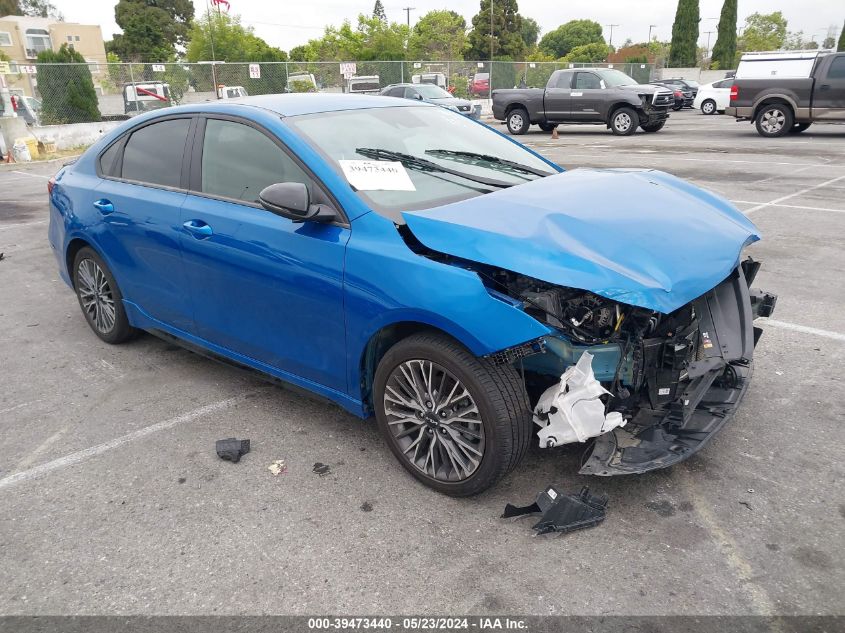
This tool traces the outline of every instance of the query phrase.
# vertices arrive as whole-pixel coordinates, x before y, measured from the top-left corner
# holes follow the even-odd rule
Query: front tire
[[[373,396],[378,426],[391,450],[406,470],[425,485],[447,495],[462,497],[477,494],[492,486],[519,463],[527,450],[533,430],[529,406],[519,374],[509,365],[499,365],[475,356],[457,342],[438,333],[419,333],[404,339],[389,349],[379,364],[375,374]]]
[[[762,107],[755,118],[756,129],[760,135],[769,138],[781,137],[788,133],[793,126],[794,118],[792,111],[789,107],[781,103],[772,103]]]
[[[639,125],[639,118],[635,110],[625,107],[621,107],[612,114],[610,122],[610,128],[614,135],[626,136],[634,133]]]
[[[83,246],[75,256],[73,266],[73,281],[79,304],[90,327],[99,338],[108,344],[118,344],[126,341],[137,335],[138,331],[130,325],[122,303],[122,295],[112,274],[102,258],[91,248]]]
[[[528,113],[524,108],[515,108],[508,113],[506,121],[508,131],[513,135],[522,135],[530,128],[530,121]]]
[[[700,108],[702,113],[706,115],[712,115],[716,113],[717,109],[717,105],[715,101],[711,99],[707,99],[701,104]]]

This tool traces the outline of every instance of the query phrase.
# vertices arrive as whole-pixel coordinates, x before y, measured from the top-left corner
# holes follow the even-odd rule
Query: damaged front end
[[[762,330],[753,325],[754,318],[772,314],[777,296],[749,289],[760,264],[748,258],[713,289],[669,314],[618,303],[585,291],[556,287],[512,273],[500,272],[496,284],[500,291],[523,302],[524,309],[560,332],[524,347],[519,359],[535,409],[541,448],[591,440],[595,443],[580,472],[604,476],[641,473],[678,463],[703,447],[732,416],[745,393],[752,373],[753,351]]]

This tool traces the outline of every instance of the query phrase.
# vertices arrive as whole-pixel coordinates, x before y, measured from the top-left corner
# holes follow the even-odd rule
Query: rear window
[[[125,179],[162,186],[173,187],[180,187],[182,163],[190,121],[186,119],[172,119],[148,125],[132,133],[128,140],[124,151],[121,176]]]

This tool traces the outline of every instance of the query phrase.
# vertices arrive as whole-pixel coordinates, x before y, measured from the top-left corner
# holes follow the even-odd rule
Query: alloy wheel
[[[389,430],[404,459],[428,477],[445,482],[455,482],[467,479],[478,469],[485,452],[485,434],[479,409],[471,394],[456,376],[440,365],[428,360],[414,359],[403,362],[394,368],[386,383],[383,404]]]
[[[702,105],[702,109],[705,114],[712,114],[715,110],[715,103],[714,105],[711,101],[707,101]]]
[[[766,111],[765,110],[761,124],[764,131],[770,134],[775,134],[780,131],[781,131],[785,123],[785,116],[782,110],[772,108]]]
[[[518,113],[516,114],[512,114],[510,118],[510,126],[511,130],[517,130],[521,129],[524,123],[523,117]]]
[[[617,130],[621,132],[625,132],[629,130],[632,124],[632,120],[629,114],[625,112],[622,112],[615,116],[614,124]]]
[[[105,273],[93,259],[83,259],[79,264],[77,272],[77,286],[82,307],[89,320],[100,333],[107,334],[115,327],[116,315],[113,293]]]

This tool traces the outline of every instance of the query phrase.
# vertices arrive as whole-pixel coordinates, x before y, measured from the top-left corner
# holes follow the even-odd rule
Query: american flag
[[[228,0],[211,0],[212,5],[213,5],[219,8],[221,6],[225,6],[226,11],[228,12],[230,8],[230,4]]]

